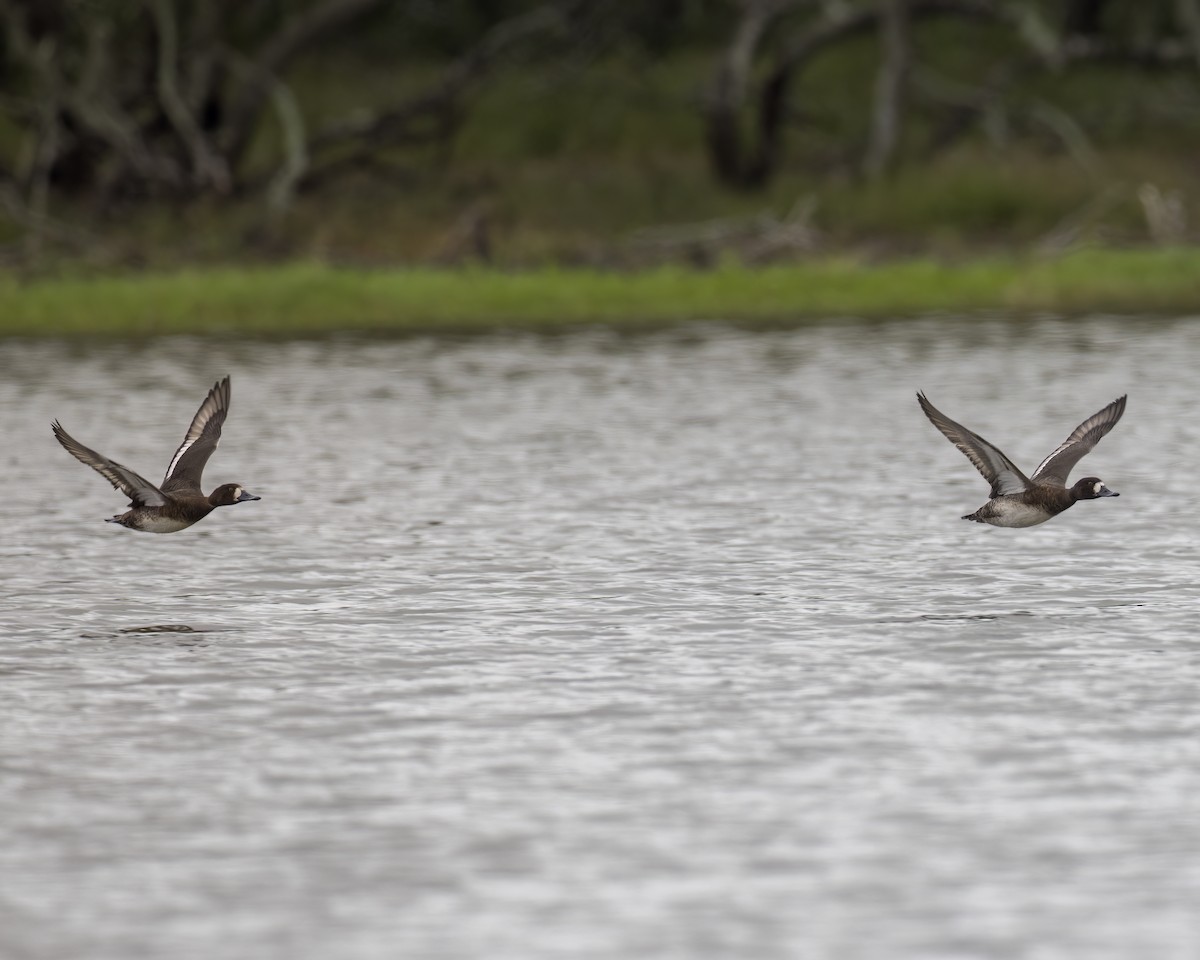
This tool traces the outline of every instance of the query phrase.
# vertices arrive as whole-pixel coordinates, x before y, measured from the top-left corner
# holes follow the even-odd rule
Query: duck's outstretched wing
[[[162,491],[137,473],[109,459],[74,440],[61,426],[58,421],[54,421],[52,428],[57,441],[79,461],[93,468],[108,480],[114,488],[122,492],[129,497],[133,506],[161,506],[167,503]]]
[[[1095,446],[1120,420],[1125,410],[1128,395],[1122,395],[1079,425],[1062,444],[1045,459],[1033,473],[1033,480],[1065,487],[1068,475],[1080,459],[1092,450]]]
[[[1023,493],[1030,485],[1030,481],[1002,451],[972,431],[947,417],[935,408],[922,393],[918,392],[917,397],[922,410],[935,427],[966,456],[990,484],[992,497]]]
[[[203,470],[208,460],[216,448],[220,438],[222,426],[228,412],[231,396],[230,378],[227,376],[214,385],[196,413],[181,445],[174,455],[167,470],[162,486],[164,492],[178,492],[201,493],[200,483]]]

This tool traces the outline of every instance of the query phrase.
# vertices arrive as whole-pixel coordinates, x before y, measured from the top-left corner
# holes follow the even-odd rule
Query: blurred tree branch
[[[743,0],[741,23],[724,59],[717,66],[712,94],[708,100],[706,114],[708,144],[718,178],[730,186],[753,189],[763,186],[776,171],[790,87],[803,68],[825,49],[871,31],[879,31],[883,16],[880,6],[831,5],[806,24],[807,29],[781,47],[754,94],[757,141],[747,147],[742,132],[742,114],[751,95],[748,84],[732,82],[731,63],[742,64],[740,77],[750,73],[749,63],[768,33],[768,27],[790,8],[816,5],[798,0]],[[891,35],[896,48],[891,68],[897,80],[907,73],[907,31],[910,21],[949,16],[995,19],[999,14],[990,0],[909,0],[900,11],[890,6],[893,23]],[[879,122],[900,124],[898,99],[880,111],[886,118]],[[889,97],[894,87],[890,78],[879,81]]]
[[[423,92],[381,110],[361,112],[328,125],[316,133],[309,144],[312,153],[324,153],[350,143],[351,149],[331,156],[313,167],[312,177],[327,177],[340,168],[362,164],[365,153],[373,153],[384,147],[392,147],[432,141],[446,142],[454,133],[461,118],[461,101],[471,84],[481,79],[497,60],[518,44],[535,36],[564,32],[566,24],[561,7],[547,5],[504,21],[494,27],[471,49],[451,63],[436,82]]]
[[[538,7],[512,3],[518,12],[496,18],[423,92],[344,117],[310,134],[303,106],[284,78],[287,67],[299,58],[340,39],[374,13],[395,16],[392,30],[402,30],[406,13],[423,5],[386,0],[296,0],[250,4],[227,0],[122,0],[85,4],[70,0],[0,0],[0,27],[4,54],[0,61],[0,111],[20,133],[22,146],[16,154],[0,158],[0,183],[5,184],[0,213],[26,231],[28,256],[36,257],[46,239],[65,234],[45,229],[54,195],[84,199],[99,214],[116,202],[144,199],[187,201],[199,197],[262,194],[276,220],[303,186],[357,165],[380,151],[401,146],[447,143],[457,129],[468,93],[515,48],[541,35],[567,36],[566,25],[579,0],[554,0]],[[280,125],[279,159],[264,173],[262,160],[249,163],[249,146],[272,117]]]
[[[170,0],[147,0],[158,34],[156,73],[157,90],[163,111],[191,155],[193,174],[198,184],[210,186],[220,194],[228,193],[231,186],[231,177],[227,160],[218,154],[199,126],[189,105],[181,94],[179,86],[179,50],[178,27],[175,11]]]
[[[255,68],[249,74],[255,78],[241,86],[228,110],[228,118],[220,137],[225,154],[235,166],[242,158],[258,121],[264,103],[273,86],[263,78],[277,77],[290,60],[312,44],[381,6],[385,0],[327,0],[288,17],[250,58]]]
[[[756,190],[768,184],[778,169],[785,127],[795,113],[790,102],[791,90],[807,66],[826,50],[873,32],[880,38],[880,66],[876,76],[868,141],[861,170],[869,176],[878,176],[895,162],[904,119],[908,76],[912,68],[912,32],[918,24],[945,18],[993,24],[1009,30],[1026,53],[1019,68],[1005,71],[1010,84],[1028,72],[1061,71],[1076,63],[1099,62],[1145,67],[1171,66],[1194,57],[1200,65],[1200,1],[1175,0],[1177,20],[1186,28],[1191,42],[1183,43],[1169,33],[1116,41],[1099,32],[1105,0],[1072,3],[1063,26],[1086,28],[1083,34],[1054,29],[1041,6],[992,0],[872,0],[817,3],[813,0],[738,0],[738,26],[715,67],[705,110],[706,139],[712,167],[719,181],[740,190]],[[1063,112],[1042,102],[1028,106],[1029,116],[1053,130],[1078,158],[1090,156],[1081,128]],[[784,31],[788,20],[799,22],[801,26]],[[990,95],[997,98],[1005,90],[998,85]],[[756,60],[768,61],[756,69]]]
[[[1135,70],[1200,69],[1200,0],[1159,0],[1130,6],[1105,0],[663,0],[660,5],[614,0],[0,0],[0,216],[16,226],[28,259],[52,245],[71,245],[79,234],[62,221],[109,217],[139,204],[239,200],[262,203],[268,229],[285,217],[299,194],[360,169],[391,177],[447,159],[471,110],[500,70],[516,61],[552,67],[537,74],[544,92],[585,60],[608,70],[635,74],[672,50],[703,51],[713,59],[702,115],[706,156],[719,183],[744,191],[767,187],[790,157],[812,156],[812,146],[785,151],[785,136],[801,139],[832,113],[807,73],[822,55],[845,48],[854,70],[849,114],[828,123],[841,139],[827,152],[840,169],[874,179],[980,130],[998,145],[1025,136],[1074,156],[1085,168],[1097,165],[1087,109],[1074,116],[1054,101],[1052,82],[1085,63]],[[406,85],[346,103],[356,93],[312,94],[312,68],[371,57],[369,76],[406,73]],[[982,63],[953,76],[963,57],[941,57],[933,43],[954,44],[958,30],[929,30],[934,20],[983,25]],[[556,127],[543,139],[558,143],[564,119],[554,107],[531,120]],[[414,86],[409,58],[421,58],[424,86]]]

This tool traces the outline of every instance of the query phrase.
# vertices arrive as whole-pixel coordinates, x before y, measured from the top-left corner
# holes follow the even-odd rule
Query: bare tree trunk
[[[876,81],[870,137],[864,161],[864,171],[869,178],[878,179],[891,170],[894,164],[902,127],[911,63],[911,38],[908,0],[880,0],[880,36],[882,55]]]
[[[706,137],[714,173],[723,184],[741,189],[758,189],[765,185],[775,173],[786,113],[788,89],[795,75],[822,49],[847,37],[866,31],[874,25],[875,13],[868,9],[838,7],[832,12],[823,12],[809,30],[779,56],[777,63],[757,91],[750,90],[750,78],[757,49],[771,22],[796,1],[743,0],[743,20],[717,70],[706,110]],[[749,140],[741,117],[748,101],[755,106],[754,140]]]
[[[769,25],[782,8],[777,0],[742,0],[743,13],[733,38],[715,73],[707,107],[709,152],[718,179],[728,185],[753,186],[757,177],[747,171],[741,133],[741,111],[747,97],[750,73],[758,48]]]
[[[732,81],[751,75],[750,63],[740,72],[737,68],[744,50],[752,57],[767,25],[758,27],[754,19],[756,8],[766,9],[769,19],[777,16],[787,7],[796,5],[796,0],[780,0],[776,8],[763,0],[743,0],[747,11],[742,29],[719,67],[706,110],[707,142],[714,170],[721,182],[744,190],[764,187],[776,171],[788,112],[788,92],[795,79],[819,53],[851,38],[874,31],[889,32],[880,22],[888,12],[897,20],[891,35],[894,48],[889,69],[881,74],[880,85],[897,98],[890,102],[885,96],[875,127],[883,126],[885,136],[878,139],[878,155],[888,162],[898,140],[902,95],[909,67],[910,27],[914,21],[945,17],[1007,22],[1024,9],[1006,6],[990,0],[883,0],[884,8],[825,2],[822,13],[776,56],[774,64],[757,90],[751,90],[748,78],[742,90]],[[743,144],[742,112],[748,102],[756,105],[756,139],[750,147]],[[755,43],[740,42],[743,31]]]

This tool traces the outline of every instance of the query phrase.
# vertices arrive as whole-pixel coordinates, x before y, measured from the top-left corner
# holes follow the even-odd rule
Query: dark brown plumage
[[[966,456],[991,485],[991,499],[976,511],[962,519],[1008,527],[1023,527],[1039,524],[1062,512],[1079,500],[1120,496],[1095,477],[1083,478],[1068,488],[1066,482],[1069,472],[1116,424],[1124,413],[1127,397],[1123,395],[1080,424],[1061,445],[1043,460],[1031,477],[1027,477],[1002,451],[972,431],[947,417],[931,404],[922,392],[917,392],[918,401],[925,414],[938,430]]]
[[[222,426],[228,413],[231,397],[230,377],[226,376],[212,388],[195,415],[180,446],[172,458],[162,484],[157,487],[138,474],[76,441],[55,421],[52,426],[55,437],[64,448],[81,462],[93,468],[130,499],[130,510],[108,520],[135,530],[160,533],[169,533],[184,529],[202,519],[216,507],[260,498],[247,492],[238,484],[223,484],[206,497],[200,487],[202,471],[220,441]]]

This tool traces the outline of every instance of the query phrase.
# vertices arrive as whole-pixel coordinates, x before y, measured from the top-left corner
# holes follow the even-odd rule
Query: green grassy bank
[[[482,268],[457,270],[426,268],[366,271],[307,264],[251,269],[230,268],[83,279],[0,280],[0,336],[141,336],[169,334],[299,336],[355,331],[403,334],[444,331],[559,330],[594,322],[634,329],[693,320],[788,323],[843,317],[891,318],[938,312],[1085,313],[1175,314],[1200,313],[1200,248],[1130,251],[1087,251],[1053,259],[992,259],[952,264],[925,259],[873,264],[839,259],[757,269],[731,265],[704,272],[672,267],[629,273],[554,268],[511,273]]]

